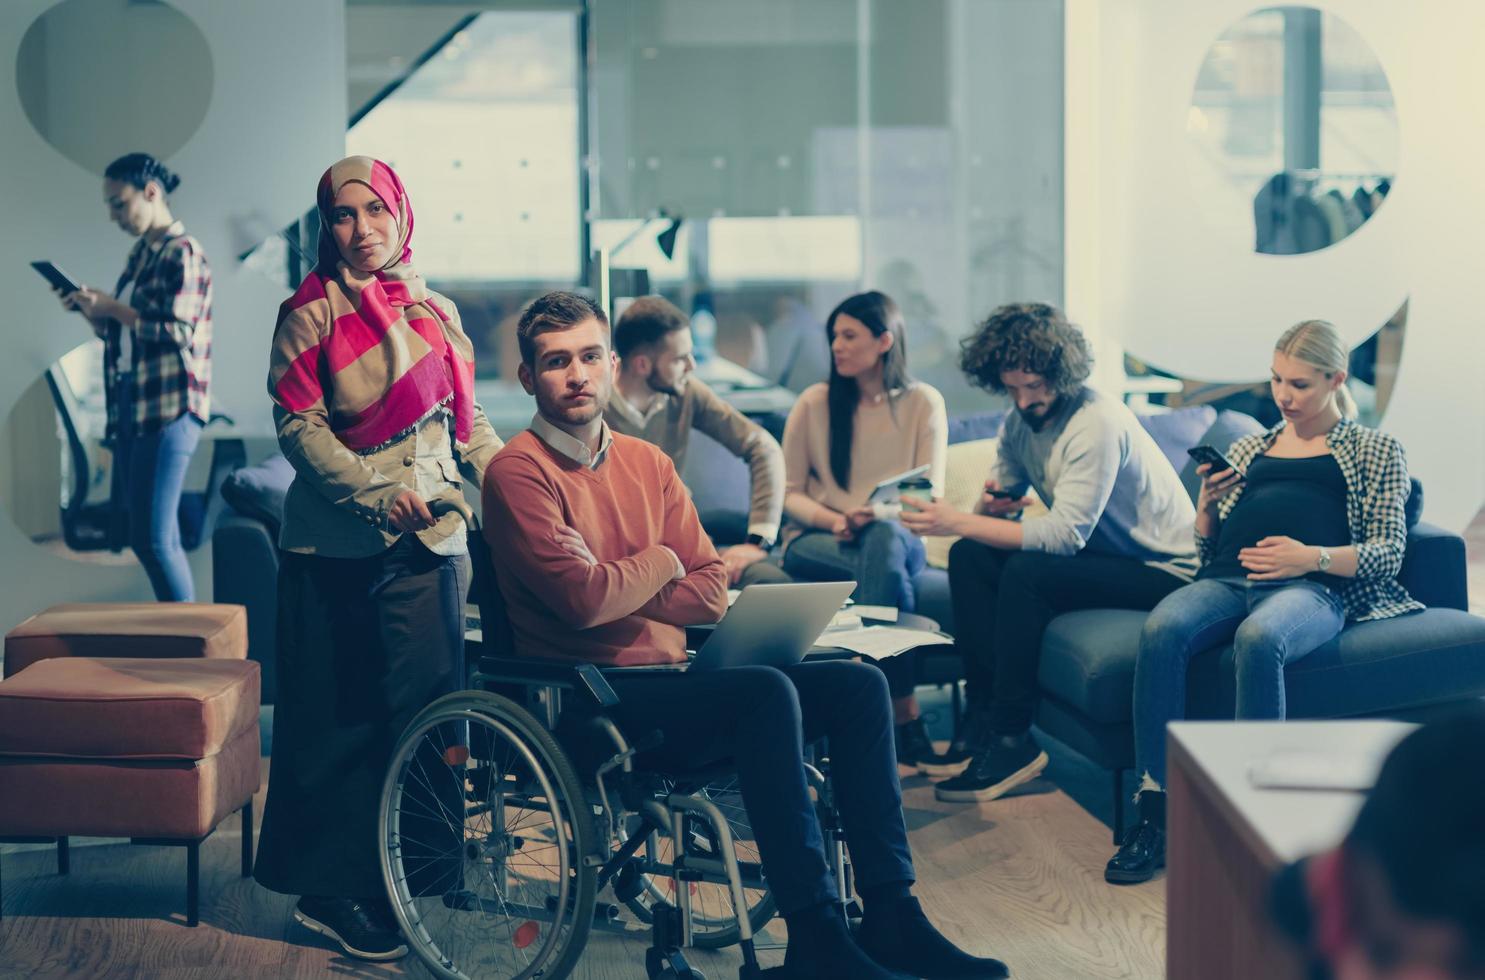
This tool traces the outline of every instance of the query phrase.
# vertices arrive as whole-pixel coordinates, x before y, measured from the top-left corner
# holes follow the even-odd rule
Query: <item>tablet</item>
[[[867,502],[868,506],[879,504],[888,504],[897,502],[899,498],[898,486],[901,482],[926,475],[929,470],[929,465],[925,464],[886,479],[878,483],[872,492]]]
[[[53,288],[60,290],[64,295],[78,291],[81,287],[74,279],[56,267],[52,262],[44,261],[33,261],[29,264],[51,284]]]

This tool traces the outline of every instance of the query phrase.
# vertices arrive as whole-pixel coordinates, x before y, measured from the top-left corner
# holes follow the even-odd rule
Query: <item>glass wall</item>
[[[351,126],[348,148],[388,159],[402,171],[417,207],[417,260],[434,287],[454,297],[478,349],[482,374],[514,375],[513,317],[525,301],[549,287],[593,285],[588,249],[609,248],[614,270],[644,269],[650,287],[692,311],[705,307],[715,314],[717,351],[797,390],[827,376],[824,317],[847,294],[872,287],[891,294],[906,312],[912,373],[942,388],[954,413],[988,404],[964,385],[954,365],[957,340],[996,303],[1028,299],[1062,301],[1062,2],[1058,0],[609,0],[598,3],[490,3],[459,6],[352,1],[347,8]],[[676,217],[682,219],[669,257],[656,241]],[[644,281],[620,271],[613,277],[617,297]]]
[[[765,0],[744,5],[720,0],[624,0],[594,5],[592,16],[594,169],[590,175],[590,208],[600,220],[631,219],[661,212],[683,216],[690,231],[688,266],[680,278],[651,269],[652,284],[687,309],[710,303],[718,322],[718,348],[796,389],[824,378],[829,368],[822,323],[831,308],[849,293],[872,287],[891,294],[906,312],[912,372],[943,389],[954,412],[986,404],[963,384],[954,365],[957,340],[996,303],[1022,299],[1062,300],[1062,4],[1056,0]],[[626,250],[612,264],[643,264]]]

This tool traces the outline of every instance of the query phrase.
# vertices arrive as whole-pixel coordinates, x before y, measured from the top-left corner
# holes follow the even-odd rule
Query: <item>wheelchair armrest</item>
[[[609,708],[619,703],[619,698],[597,667],[591,663],[577,662],[548,661],[521,657],[484,657],[479,660],[475,681],[528,686],[553,687],[576,691],[587,696],[599,708]]]

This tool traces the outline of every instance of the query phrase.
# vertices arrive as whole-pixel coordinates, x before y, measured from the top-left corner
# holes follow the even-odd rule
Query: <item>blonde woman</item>
[[[1194,654],[1229,641],[1233,642],[1237,693],[1236,714],[1239,719],[1285,718],[1284,668],[1333,639],[1347,622],[1388,618],[1423,608],[1397,581],[1406,542],[1404,507],[1411,485],[1401,445],[1392,437],[1354,422],[1355,404],[1345,387],[1349,351],[1331,324],[1312,319],[1287,330],[1274,347],[1270,391],[1284,418],[1269,431],[1240,438],[1225,454],[1235,469],[1202,464],[1195,528],[1201,567],[1195,582],[1172,593],[1154,608],[1143,629],[1135,678],[1134,719],[1141,819],[1106,867],[1106,879],[1119,884],[1148,880],[1164,863],[1165,727],[1185,714],[1187,665]]]

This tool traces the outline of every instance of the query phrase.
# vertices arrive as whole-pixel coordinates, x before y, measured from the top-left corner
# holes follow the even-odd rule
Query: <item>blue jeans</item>
[[[859,603],[893,606],[905,612],[915,611],[916,603],[912,579],[927,564],[923,541],[896,521],[880,520],[867,525],[849,542],[842,542],[829,532],[819,531],[806,532],[788,546],[782,564],[783,570],[796,579],[807,581],[835,581],[853,579],[859,583],[852,597]]]
[[[1284,719],[1286,711],[1283,669],[1323,645],[1341,631],[1346,617],[1339,595],[1322,584],[1306,580],[1255,583],[1238,577],[1197,581],[1170,594],[1154,608],[1143,627],[1135,676],[1134,719],[1137,769],[1163,788],[1166,783],[1166,724],[1185,716],[1188,665],[1193,655],[1232,640],[1236,678],[1236,716],[1240,719]]]
[[[186,472],[200,437],[202,423],[190,414],[185,414],[155,432],[135,436],[129,447],[128,480],[128,500],[131,546],[147,574],[157,601],[193,601],[195,593],[189,565],[181,540],[178,512]]]

